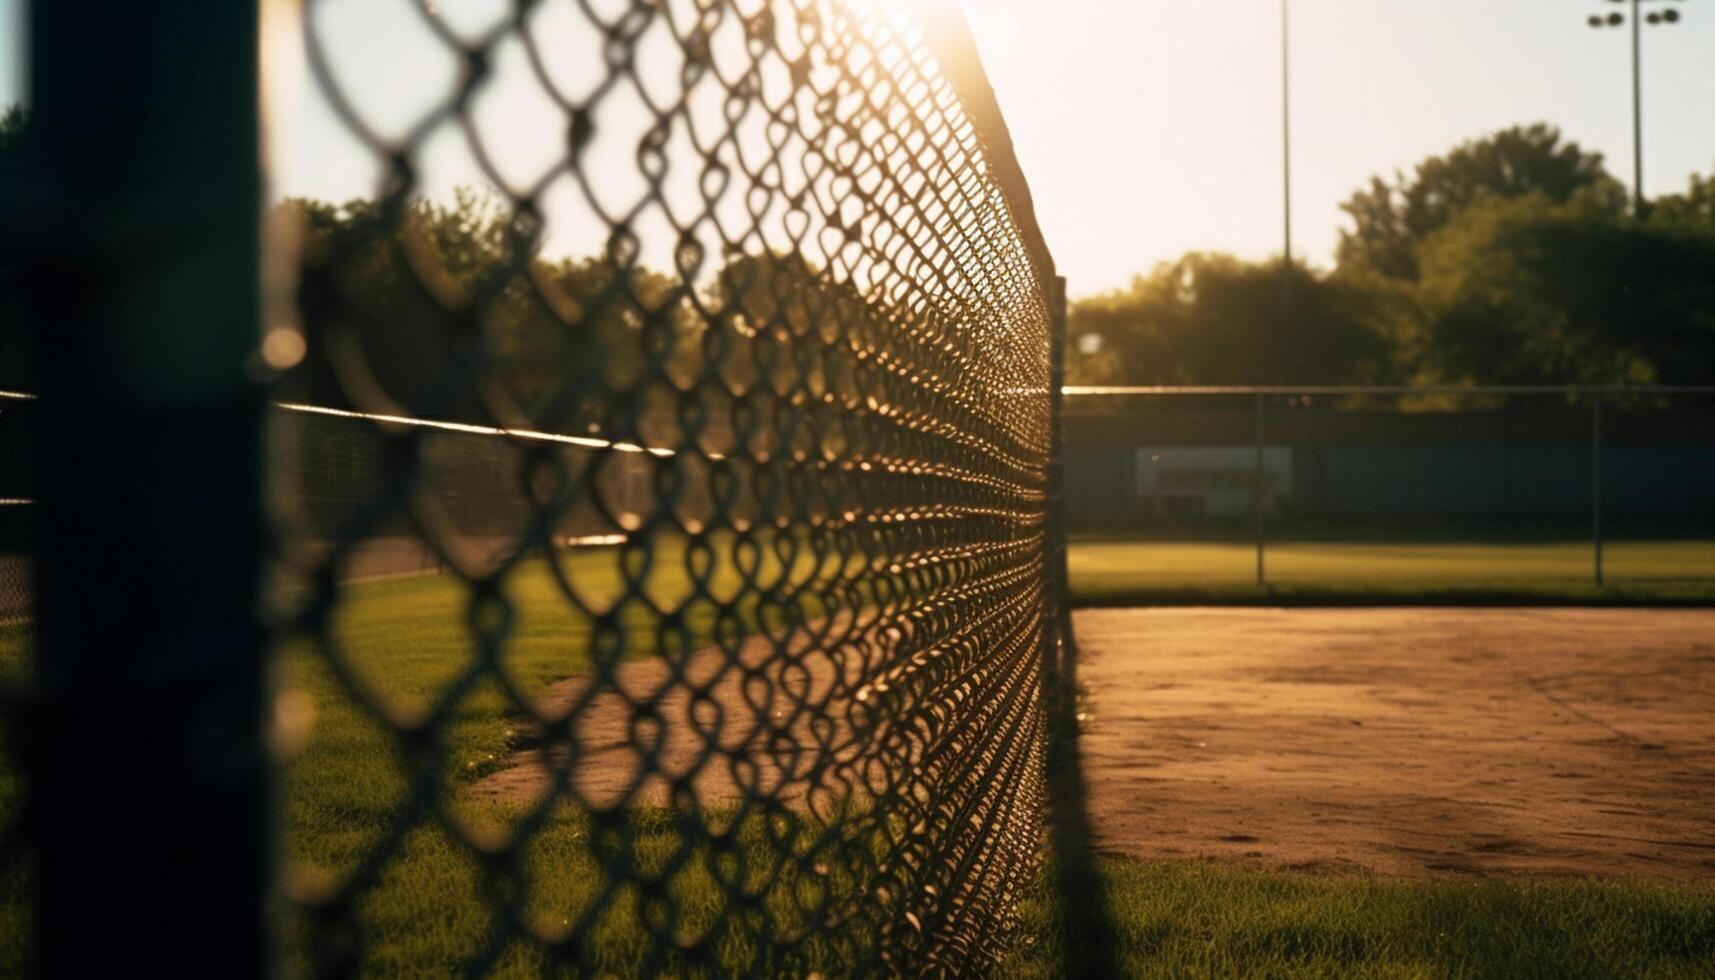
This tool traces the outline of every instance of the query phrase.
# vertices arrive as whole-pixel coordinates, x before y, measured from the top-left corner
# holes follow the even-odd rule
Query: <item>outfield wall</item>
[[[1586,521],[1592,509],[1592,421],[1589,409],[1525,410],[1455,413],[1348,412],[1270,407],[1263,420],[1265,510],[1272,520],[1336,523],[1342,520],[1423,523],[1459,519],[1527,521]],[[1236,519],[1249,513],[1229,500],[1235,474],[1254,481],[1246,461],[1254,458],[1257,419],[1250,409],[1158,410],[1067,418],[1067,489],[1073,525],[1088,528],[1155,526]],[[1715,526],[1715,409],[1605,412],[1602,442],[1603,512],[1615,518]],[[1217,459],[1201,482],[1182,477],[1167,491],[1150,478],[1149,461],[1157,457],[1167,466],[1185,467],[1187,458]]]

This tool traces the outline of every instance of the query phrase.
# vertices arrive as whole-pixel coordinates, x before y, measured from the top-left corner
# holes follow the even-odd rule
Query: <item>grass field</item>
[[[471,797],[462,790],[501,765],[524,737],[528,723],[492,672],[471,673],[479,661],[470,626],[510,627],[501,664],[507,681],[522,698],[537,699],[555,682],[590,671],[592,650],[618,661],[648,655],[663,641],[694,650],[714,644],[717,633],[747,635],[784,610],[756,601],[756,588],[785,596],[801,589],[793,616],[822,616],[828,608],[812,593],[839,570],[800,554],[783,560],[768,547],[757,551],[748,590],[731,562],[732,548],[704,569],[699,599],[681,546],[670,544],[647,559],[660,565],[645,575],[641,557],[608,547],[565,553],[563,584],[545,561],[528,561],[507,578],[504,606],[473,604],[463,583],[444,575],[403,578],[349,585],[327,629],[328,647],[300,640],[283,652],[280,684],[304,711],[305,735],[286,768],[283,828],[288,892],[312,901],[386,856],[359,902],[365,972],[414,975],[442,972],[482,948],[494,922],[483,863],[424,807],[412,801],[405,754],[394,730],[441,717],[439,736],[418,770],[439,784],[437,807],[467,835],[492,848],[531,824],[517,870],[531,881],[531,899],[519,914],[546,936],[566,931],[589,915],[588,971],[629,976],[643,964],[646,906],[634,887],[614,897],[600,893],[611,868],[636,861],[632,874],[659,876],[678,917],[678,937],[722,936],[723,961],[738,965],[749,955],[738,920],[723,918],[717,875],[764,894],[761,912],[786,931],[803,926],[794,891],[806,887],[784,856],[803,857],[796,831],[710,813],[701,820],[731,831],[727,844],[680,855],[684,826],[666,811],[637,813],[638,842],[628,849],[578,807],[563,803],[545,812]],[[499,951],[503,974],[534,975],[544,967],[533,948],[515,941]],[[664,607],[686,607],[671,624],[640,602],[617,605],[630,575],[648,581],[647,596]],[[331,667],[340,662],[377,711],[360,706]],[[840,876],[837,860],[817,853],[833,878]],[[287,948],[302,955],[302,934],[292,933]],[[784,834],[785,845],[770,843],[769,830]],[[391,835],[404,823],[413,828],[397,840]],[[809,959],[835,955],[812,947]],[[570,586],[584,609],[567,599]]]
[[[1166,542],[1078,537],[1070,544],[1069,563],[1073,603],[1092,607],[1187,603],[1369,603],[1584,604],[1715,603],[1715,540],[1624,541],[1611,543],[1605,551],[1606,584],[1593,584],[1591,544],[1583,541],[1464,542],[1458,541],[1269,542],[1265,554],[1267,586],[1256,585],[1256,550],[1251,542]]]
[[[285,790],[286,888],[312,898],[352,875],[374,878],[357,903],[366,973],[407,974],[442,971],[482,946],[493,925],[483,861],[442,826],[449,820],[480,841],[498,843],[531,816],[522,808],[468,798],[460,789],[502,764],[521,736],[522,719],[494,677],[469,671],[480,660],[469,626],[510,627],[504,663],[508,678],[528,697],[588,668],[592,643],[620,659],[644,655],[658,640],[659,619],[641,607],[618,608],[607,619],[574,609],[544,563],[534,563],[509,578],[506,605],[472,604],[456,580],[431,576],[350,585],[327,630],[368,705],[356,701],[313,644],[299,641],[284,651],[279,682],[297,709]],[[1507,881],[1424,883],[1114,861],[1106,866],[1128,971],[1138,976],[1637,977],[1715,976],[1715,893],[1622,881]],[[1715,545],[1662,545],[1613,552],[1617,588],[1580,593],[1578,546],[1281,546],[1272,558],[1283,583],[1269,598],[1405,595],[1477,586],[1616,602],[1639,596],[1708,600],[1715,588],[1685,569],[1715,569]],[[760,823],[736,824],[727,844],[677,864],[682,834],[668,814],[640,822],[639,869],[664,875],[685,936],[739,934],[734,920],[722,920],[718,876],[739,873],[764,891],[758,909],[788,931],[802,924],[802,891],[838,887],[839,866],[816,882],[795,877]],[[1181,597],[1258,598],[1246,583],[1251,555],[1243,546],[1077,542],[1070,557],[1078,601],[1090,603]],[[585,814],[564,805],[542,814],[519,864],[534,886],[522,917],[549,933],[565,929],[598,904],[598,871],[618,854]],[[707,645],[718,627],[753,630],[767,608],[722,605],[739,592],[733,568],[717,568],[674,631],[678,643]],[[595,920],[589,968],[624,975],[641,963],[645,902],[627,893]],[[1062,938],[1053,895],[1044,888],[1026,910],[1026,947],[1009,974],[1052,976]],[[445,723],[418,771],[441,773],[438,817],[416,799],[395,725],[410,728],[433,716]],[[612,551],[579,554],[570,570],[592,610],[608,610],[627,573]],[[787,592],[841,573],[838,569],[761,556],[758,575]],[[519,943],[498,951],[506,973],[530,976],[542,966],[532,951]],[[664,603],[690,595],[688,576],[662,573],[650,578]],[[27,882],[6,887],[0,922],[17,924]],[[0,654],[15,669],[22,654],[21,631],[9,627]],[[751,953],[737,938],[720,941],[723,962],[742,964]],[[807,955],[838,973],[839,949],[813,946]],[[11,780],[0,778],[0,814],[15,808]],[[288,937],[288,947],[303,955],[301,922]],[[681,567],[684,555],[656,555],[663,568]],[[811,603],[799,615],[827,612]]]
[[[752,816],[704,813],[703,825],[721,827],[726,841],[683,854],[684,826],[668,811],[635,812],[636,843],[627,849],[579,808],[563,803],[543,813],[469,797],[462,789],[502,763],[521,737],[527,722],[472,641],[472,632],[508,631],[500,669],[519,697],[537,698],[554,682],[589,672],[593,650],[619,661],[646,655],[668,642],[694,649],[712,645],[718,632],[743,636],[778,618],[812,618],[829,612],[826,583],[850,571],[800,550],[760,547],[738,560],[731,546],[705,564],[672,542],[647,556],[605,547],[563,555],[564,584],[541,559],[525,563],[506,579],[505,602],[472,601],[469,589],[452,576],[414,576],[347,584],[326,623],[325,643],[296,639],[281,650],[278,681],[285,706],[280,743],[288,759],[284,774],[283,886],[296,899],[313,901],[355,878],[363,882],[354,908],[361,932],[337,936],[362,950],[322,949],[322,955],[356,954],[365,975],[447,974],[483,949],[494,924],[492,879],[479,851],[497,847],[528,821],[532,830],[514,869],[531,880],[531,899],[517,913],[536,930],[551,937],[588,916],[587,972],[629,976],[643,963],[645,922],[652,909],[634,887],[609,897],[600,888],[615,862],[635,864],[629,874],[658,877],[676,913],[678,939],[714,936],[724,962],[742,964],[755,952],[742,940],[747,916],[765,916],[781,934],[805,927],[801,901],[836,886],[854,854],[806,842],[812,834]],[[27,670],[27,638],[23,627],[0,627],[0,670],[15,680]],[[536,976],[544,966],[533,947],[514,941],[494,950],[504,975]],[[0,927],[20,922],[31,886],[16,875],[0,884]],[[285,936],[288,960],[302,968],[309,953],[308,922],[294,917]],[[728,916],[716,875],[751,892],[757,903],[737,917]],[[12,768],[0,761],[0,819],[13,816],[18,796]],[[671,623],[641,602],[617,603],[629,591],[682,611]],[[805,960],[830,966],[839,954],[812,940]],[[0,941],[0,975],[17,967],[17,944]],[[434,736],[409,743],[399,735],[433,719]],[[475,851],[448,830],[449,823],[480,844]],[[824,869],[807,882],[797,859]],[[648,580],[648,589],[627,590],[627,576]]]
[[[1610,881],[1533,879],[1432,882],[1244,870],[1200,862],[1165,864],[1110,860],[1102,866],[1119,940],[1116,959],[1127,977],[1283,980],[1294,978],[1465,978],[1490,980],[1596,980],[1602,978],[1685,980],[1715,976],[1715,890]],[[1079,940],[1080,932],[1058,922],[1048,895],[1030,907],[1034,940],[1007,973],[1021,977],[1055,977],[1065,942]]]
[[[1622,882],[1545,881],[1426,884],[1114,861],[1106,866],[1128,971],[1140,976],[1690,977],[1715,974],[1715,893]],[[286,835],[295,888],[312,892],[348,872],[386,833],[407,790],[387,734],[357,709],[311,651],[299,649],[285,661],[285,681],[318,704],[316,730],[288,771]],[[410,833],[362,906],[375,970],[409,972],[443,965],[479,943],[489,924],[476,860],[432,822]],[[472,656],[456,583],[431,577],[370,583],[356,589],[333,629],[361,676],[370,678],[402,718],[418,717]],[[530,693],[586,666],[589,618],[570,614],[563,594],[542,567],[530,567],[510,581],[516,633],[505,662],[521,688]],[[528,858],[539,888],[532,913],[564,926],[591,905],[597,860],[586,818],[563,806],[543,826]],[[455,782],[475,779],[499,763],[518,734],[519,720],[491,683],[478,684],[452,713],[446,746]],[[1028,911],[1026,958],[1016,966],[1020,975],[1053,975],[1059,939],[1053,896],[1044,890]],[[639,910],[633,900],[603,921],[595,963],[620,973],[638,961]],[[716,921],[720,892],[706,874],[688,874],[675,881],[690,935]],[[1337,583],[1362,562],[1387,559],[1379,548],[1284,554]],[[1116,556],[1181,569],[1189,563],[1216,581],[1231,554],[1120,549]],[[516,810],[465,799],[454,810],[481,833],[501,833],[521,816]],[[1442,575],[1467,573],[1490,555],[1445,547],[1437,555]],[[669,820],[662,819],[643,849],[663,863],[679,841]],[[640,654],[652,636],[648,616],[638,615],[623,643],[626,657]],[[584,580],[619,585],[609,562],[597,553],[576,570]],[[1410,588],[1415,570],[1400,560],[1388,582]],[[520,973],[536,968],[533,956],[519,948],[507,960]],[[1086,574],[1092,553],[1081,546],[1073,555],[1075,574]],[[712,617],[693,623],[691,642],[707,642]],[[746,860],[766,863],[769,847],[746,846]],[[1525,569],[1542,555],[1515,551],[1512,560]],[[1676,559],[1670,547],[1655,560]]]

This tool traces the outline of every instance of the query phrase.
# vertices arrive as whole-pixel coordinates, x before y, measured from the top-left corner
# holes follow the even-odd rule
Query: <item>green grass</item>
[[[641,603],[613,605],[643,556],[596,548],[567,557],[588,613],[570,601],[542,561],[524,563],[503,581],[504,603],[472,602],[455,579],[434,576],[362,583],[345,587],[326,634],[381,717],[355,701],[316,642],[300,638],[281,652],[279,683],[309,710],[285,776],[286,888],[301,898],[327,894],[385,845],[389,855],[356,900],[364,973],[442,974],[482,947],[494,927],[490,887],[512,888],[442,825],[443,816],[491,848],[518,831],[526,808],[474,800],[462,789],[497,766],[520,739],[524,722],[489,671],[461,689],[458,681],[482,661],[470,638],[470,623],[508,632],[499,666],[527,697],[591,667],[591,649],[615,660],[654,655],[662,643],[694,649],[771,624],[825,614],[824,583],[859,573],[763,547],[748,562],[767,602],[728,559],[706,566],[669,540],[651,554],[650,597],[679,613],[665,618]],[[1125,966],[1133,975],[1172,977],[1715,977],[1715,892],[1636,883],[1531,880],[1429,883],[1244,871],[1203,864],[1150,865],[1111,861],[1104,867],[1114,899]],[[585,921],[584,972],[629,975],[645,963],[647,927],[671,910],[677,939],[710,938],[722,970],[756,963],[746,934],[766,924],[789,933],[808,928],[822,903],[870,876],[887,854],[875,826],[832,842],[796,816],[716,813],[701,818],[729,831],[711,844],[667,810],[633,811],[633,844],[564,803],[541,815],[514,867],[532,880],[522,919],[549,937]],[[1566,596],[1582,550],[1573,545],[1436,545],[1283,546],[1274,557],[1281,576],[1308,595],[1423,596],[1429,582],[1468,589],[1472,580]],[[1243,546],[1078,542],[1072,553],[1074,584],[1084,602],[1140,590],[1166,596],[1175,588],[1240,598],[1250,556]],[[1619,586],[1707,599],[1685,567],[1715,568],[1715,546],[1667,543],[1614,549]],[[1026,908],[1026,943],[1008,975],[1054,976],[1065,941],[1046,884]],[[884,909],[809,943],[791,966],[835,976],[851,964]],[[0,890],[0,927],[20,936],[30,887],[16,876]],[[495,951],[506,975],[535,975],[544,965],[533,945],[510,941]],[[628,865],[661,887],[603,896],[596,889],[612,867]],[[440,739],[410,754],[394,732],[440,712]],[[413,768],[439,791],[442,817],[406,808]],[[17,671],[28,643],[21,629],[0,630],[0,668]],[[740,881],[756,900],[739,918],[723,918],[724,881]],[[307,922],[295,921],[286,946],[300,963],[311,953]],[[17,800],[9,767],[0,766],[0,818],[11,816]]]
[[[1070,544],[1069,567],[1074,605],[1111,606],[1170,603],[1393,603],[1590,604],[1715,604],[1715,540],[1615,541],[1605,552],[1606,585],[1594,585],[1589,542],[1466,542],[1458,541],[1270,542],[1266,549],[1267,586],[1257,586],[1255,545],[1249,542],[1184,542],[1077,538]]]
[[[1665,980],[1715,977],[1715,890],[1620,881],[1530,879],[1463,881],[1410,881],[1244,870],[1208,863],[1151,864],[1111,860],[1102,865],[1119,941],[1118,960],[1126,976],[1145,978],[1270,978],[1472,978],[1566,980],[1621,978]],[[1006,972],[1015,977],[1057,977],[1065,943],[1079,937],[1056,921],[1051,896],[1044,896],[1028,908],[1033,939]]]
[[[687,653],[787,623],[811,620],[833,610],[827,583],[875,578],[857,568],[859,559],[820,558],[804,547],[776,549],[772,535],[752,549],[738,549],[723,539],[705,556],[688,554],[683,539],[663,537],[650,548],[589,548],[561,553],[558,576],[544,559],[523,561],[504,577],[496,595],[476,602],[468,585],[453,576],[431,574],[344,585],[321,638],[298,636],[283,653],[280,685],[305,694],[316,713],[315,737],[294,769],[339,775],[354,767],[382,764],[370,754],[376,728],[412,726],[438,711],[449,770],[468,780],[487,772],[518,736],[522,717],[498,680],[502,676],[522,699],[539,699],[553,683],[587,673],[595,656],[612,663],[670,652]],[[362,708],[329,665],[342,664],[361,697],[379,708],[379,716]],[[500,643],[495,661],[488,664],[472,635],[493,635]],[[861,604],[879,601],[872,589],[856,594]],[[322,796],[302,786],[306,798]]]
[[[573,966],[590,975],[632,975],[648,964],[649,931],[670,919],[673,942],[708,941],[728,969],[758,964],[753,934],[807,935],[791,962],[801,972],[833,970],[880,914],[861,908],[838,933],[808,929],[827,902],[856,893],[847,883],[869,879],[879,861],[879,826],[847,813],[836,838],[787,813],[708,811],[694,818],[642,806],[606,823],[566,801],[536,814],[528,805],[475,799],[464,789],[502,764],[524,733],[527,721],[495,675],[504,675],[521,698],[532,701],[558,681],[590,672],[596,658],[615,663],[676,649],[688,652],[829,614],[839,602],[886,607],[902,581],[838,556],[814,554],[803,537],[767,534],[742,547],[727,537],[702,554],[665,535],[651,548],[592,548],[561,554],[564,584],[542,558],[523,562],[502,579],[497,595],[473,601],[471,588],[452,576],[419,576],[346,584],[321,629],[293,637],[279,651],[277,684],[291,708],[278,740],[288,757],[283,776],[283,884],[290,896],[313,904],[356,878],[354,932],[317,930],[309,919],[291,915],[284,940],[291,973],[356,951],[365,975],[436,975],[455,971],[496,935],[495,896],[516,893],[519,875],[530,883],[518,917],[541,937],[588,929]],[[0,925],[11,940],[22,938],[34,887],[26,870],[0,881]],[[546,965],[536,945],[513,938],[491,950],[503,976],[538,976]],[[30,665],[26,631],[0,627],[0,679],[20,680]],[[0,820],[13,818],[19,798],[16,770],[0,754]],[[484,860],[515,836],[527,840],[497,876]],[[0,941],[0,974],[15,968],[24,950],[15,941]],[[605,880],[645,878],[655,886],[602,893]],[[472,637],[473,632],[505,638],[491,663]],[[433,719],[430,738],[410,745],[398,734]],[[725,896],[735,886],[752,900],[735,912]],[[413,792],[413,774],[434,802],[426,808]],[[286,595],[288,603],[307,603],[310,594],[299,588]],[[655,966],[682,973],[679,958]]]
[[[582,549],[562,557],[579,601],[573,601],[542,559],[523,563],[503,580],[502,603],[472,602],[466,585],[441,575],[347,585],[321,641],[302,638],[283,651],[280,682],[313,722],[286,769],[283,828],[288,892],[310,901],[340,887],[386,846],[395,848],[358,903],[364,973],[419,974],[445,971],[481,948],[495,923],[480,859],[431,814],[410,808],[410,770],[437,784],[444,817],[491,849],[514,836],[527,819],[537,819],[515,868],[531,882],[522,918],[548,937],[582,924],[591,929],[584,970],[626,976],[644,966],[646,925],[672,911],[676,941],[711,938],[728,966],[744,965],[756,952],[743,936],[761,917],[786,934],[803,928],[811,906],[876,859],[862,830],[842,842],[820,839],[812,826],[757,814],[704,814],[691,829],[664,811],[640,809],[631,812],[632,845],[570,802],[533,815],[528,806],[475,799],[461,790],[503,763],[525,732],[526,720],[479,657],[470,624],[507,634],[496,666],[525,698],[535,699],[555,682],[590,671],[592,655],[615,661],[655,655],[665,646],[692,651],[772,625],[826,615],[825,583],[856,571],[802,552],[781,554],[770,543],[739,560],[727,546],[709,564],[669,539],[647,556],[626,548]],[[501,951],[502,974],[536,975],[544,966],[533,945],[515,941]],[[394,731],[438,715],[442,721],[426,755],[408,755]],[[737,918],[722,919],[723,881],[741,882],[760,904]],[[610,897],[599,892],[604,880],[621,873],[657,878],[662,888],[650,898],[634,887]],[[310,956],[309,924],[297,921],[287,943],[294,959]],[[833,942],[807,946],[804,962],[826,968],[839,957]],[[375,711],[365,709],[331,668],[343,663]],[[646,581],[648,602],[625,600],[628,578]],[[685,847],[711,825],[727,832],[724,841]],[[391,845],[389,834],[403,823],[412,829]]]

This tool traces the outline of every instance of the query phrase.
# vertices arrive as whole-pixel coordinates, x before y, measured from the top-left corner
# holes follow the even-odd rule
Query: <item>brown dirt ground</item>
[[[554,790],[556,774],[564,771],[569,789],[584,803],[604,808],[630,801],[664,806],[672,800],[664,774],[687,778],[700,802],[718,804],[755,794],[794,803],[810,791],[838,789],[873,748],[880,731],[865,727],[862,737],[852,723],[872,685],[884,684],[895,664],[889,653],[899,633],[884,624],[842,613],[797,630],[779,645],[757,637],[740,644],[736,661],[715,647],[694,652],[676,671],[661,658],[622,663],[606,685],[584,676],[554,684],[535,707],[546,716],[570,716],[555,731],[529,729],[532,742],[468,789],[474,797],[510,802],[532,802]],[[654,705],[647,717],[637,716],[634,704]],[[571,759],[568,743],[579,745],[580,757]],[[703,688],[704,695],[693,699],[691,686]]]
[[[1139,609],[1081,612],[1076,618],[1089,711],[1083,748],[1097,849],[1144,859],[1216,858],[1263,867],[1426,876],[1473,874],[1619,875],[1683,881],[1715,881],[1715,611],[1564,609]]]

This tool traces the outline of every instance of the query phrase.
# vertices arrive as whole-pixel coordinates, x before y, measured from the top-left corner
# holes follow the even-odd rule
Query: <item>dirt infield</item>
[[[1715,611],[1428,609],[1140,609],[1081,611],[1076,619],[1090,713],[1083,748],[1098,849],[1148,859],[1217,858],[1265,867],[1428,876],[1470,874],[1618,875],[1715,882]]]

